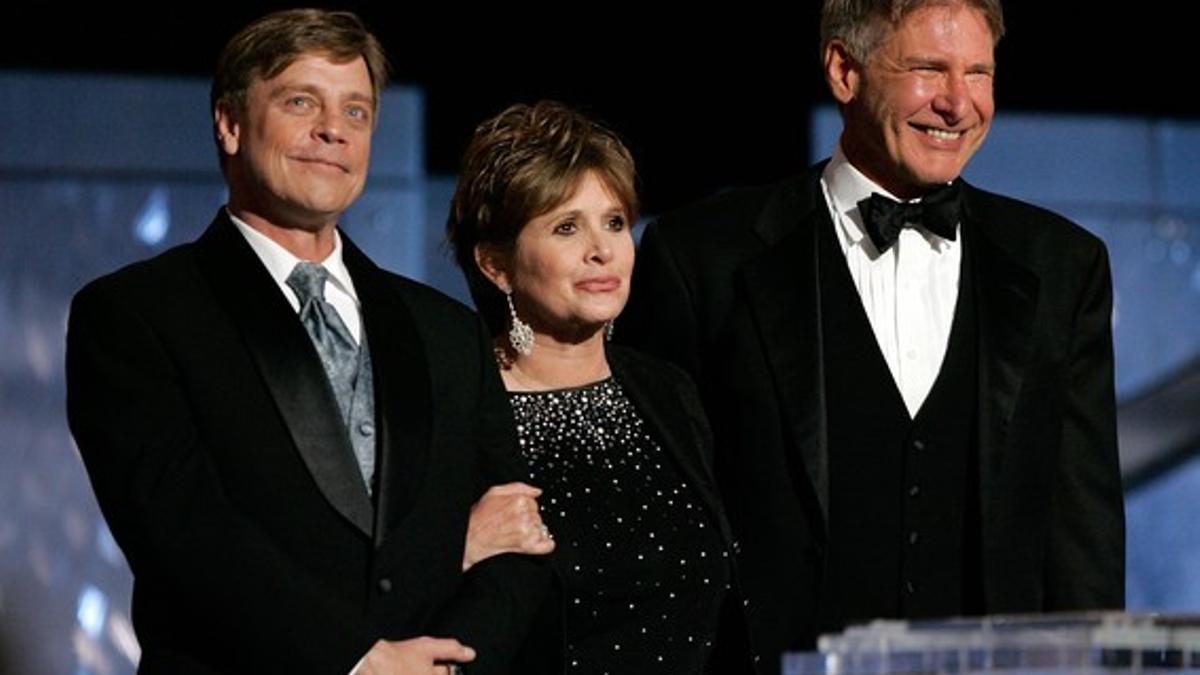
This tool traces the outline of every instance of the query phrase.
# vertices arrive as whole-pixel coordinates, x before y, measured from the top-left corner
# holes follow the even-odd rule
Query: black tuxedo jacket
[[[488,485],[522,478],[524,473],[512,445],[504,399],[483,327],[468,309],[425,287],[379,269],[344,237],[344,259],[357,291],[374,370],[377,443],[377,486],[373,500],[365,490],[331,389],[306,331],[261,262],[223,211],[200,239],[97,280],[80,291],[71,307],[67,356],[69,421],[103,512],[134,573],[133,621],[143,652],[140,672],[252,672],[347,673],[377,638],[402,639],[423,634],[455,637],[479,651],[470,672],[504,672],[551,580],[546,563],[519,556],[500,556],[460,574],[469,507]]]
[[[682,365],[697,381],[716,439],[716,474],[741,551],[739,555],[754,649],[765,672],[777,672],[780,651],[812,648],[818,631],[816,609],[823,572],[829,484],[825,423],[822,336],[818,280],[819,266],[846,263],[819,257],[816,232],[833,226],[820,186],[820,165],[805,174],[769,187],[723,194],[662,219],[648,228],[641,243],[631,299],[617,335]],[[1111,279],[1104,244],[1074,224],[1048,211],[964,185],[965,213],[962,229],[974,260],[979,349],[977,413],[983,578],[988,613],[1119,607],[1123,605],[1124,535],[1123,503],[1116,445],[1111,328]]]

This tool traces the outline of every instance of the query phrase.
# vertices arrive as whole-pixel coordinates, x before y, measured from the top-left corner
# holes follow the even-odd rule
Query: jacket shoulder
[[[164,298],[178,298],[182,290],[193,285],[196,275],[194,244],[190,243],[171,248],[151,258],[128,264],[112,272],[103,275],[85,284],[75,295],[74,303],[87,303],[103,297],[119,297],[125,304],[135,304],[143,300],[160,300]]]
[[[816,175],[815,169],[768,185],[735,188],[719,192],[670,212],[657,219],[655,226],[667,237],[691,240],[706,239],[725,234],[751,229],[766,208],[775,201],[808,193]]]
[[[1002,231],[1005,239],[1029,249],[1052,247],[1072,251],[1103,251],[1105,247],[1101,239],[1070,219],[1046,208],[1017,199],[980,189],[967,184],[967,218],[977,219],[998,231]]]
[[[448,326],[470,327],[473,332],[476,328],[479,320],[474,310],[461,302],[432,287],[396,273],[388,271],[382,271],[388,283],[410,309],[418,319],[435,321]]]

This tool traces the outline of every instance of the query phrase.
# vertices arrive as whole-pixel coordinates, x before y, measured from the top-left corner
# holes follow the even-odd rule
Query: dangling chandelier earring
[[[532,353],[534,345],[534,335],[530,325],[520,320],[516,313],[512,297],[512,290],[505,290],[505,296],[510,313],[511,327],[509,333],[509,341],[515,351],[526,356]]]
[[[615,327],[615,320],[611,319],[606,321],[604,325],[604,333],[606,341],[611,341],[614,333]]]

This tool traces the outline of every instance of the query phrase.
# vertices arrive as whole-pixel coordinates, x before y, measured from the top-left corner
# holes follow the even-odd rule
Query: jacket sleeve
[[[1096,243],[1075,314],[1066,371],[1066,395],[1055,490],[1052,496],[1050,531],[1045,568],[1046,610],[1120,608],[1124,605],[1125,538],[1123,496],[1116,439],[1114,373],[1111,321],[1112,303],[1111,277],[1107,255],[1102,244]]]
[[[464,672],[474,675],[507,673],[552,588],[553,576],[549,557],[504,554],[489,558],[475,565],[466,573],[452,602],[439,613],[433,625],[433,633],[453,636],[476,650],[476,659],[463,667]],[[476,494],[476,500],[492,485],[528,480],[528,471],[515,448],[515,425],[483,325],[479,323],[480,365],[479,414],[475,422],[475,438],[480,458]]]

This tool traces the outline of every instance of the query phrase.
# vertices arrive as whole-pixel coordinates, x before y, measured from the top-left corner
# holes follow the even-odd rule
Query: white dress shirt
[[[320,263],[330,274],[329,283],[325,283],[324,296],[326,301],[332,305],[356,342],[361,342],[361,323],[359,302],[349,273],[343,263],[341,235],[335,229],[335,246],[333,252]],[[230,218],[267,269],[295,311],[299,313],[300,305],[298,296],[286,281],[296,265],[303,261],[282,246],[230,213]]]
[[[875,192],[896,199],[849,163],[839,144],[823,173],[821,182],[840,246],[879,347],[911,417],[915,417],[934,384],[946,352],[957,299],[962,251],[960,222],[955,240],[947,240],[921,227],[902,229],[898,239],[887,252],[880,254],[865,231],[857,203]]]
[[[335,246],[333,251],[321,264],[330,274],[329,283],[325,284],[324,293],[325,301],[332,305],[356,342],[361,343],[361,323],[359,303],[350,275],[343,262],[340,234],[335,229]],[[226,210],[230,218],[267,269],[297,314],[300,309],[299,299],[295,292],[286,282],[293,269],[301,260],[279,244],[230,213]],[[354,666],[348,675],[357,675],[365,658],[365,654]]]

